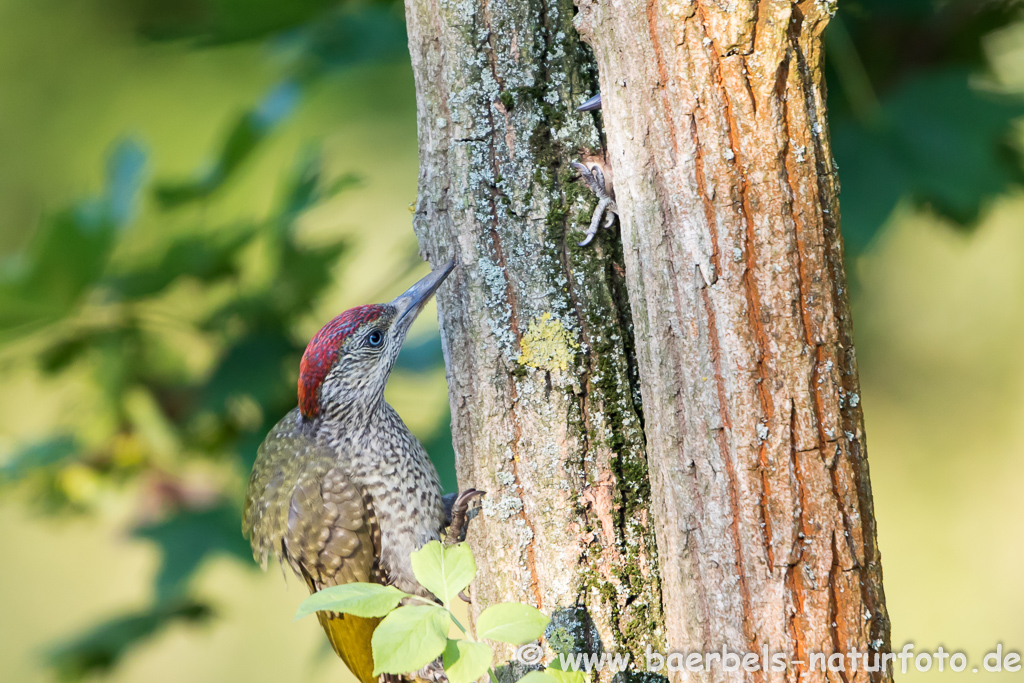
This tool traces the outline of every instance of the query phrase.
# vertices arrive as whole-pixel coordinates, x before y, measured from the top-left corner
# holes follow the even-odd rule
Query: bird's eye
[[[366,341],[368,345],[372,347],[378,347],[382,345],[383,341],[383,336],[381,332],[377,330],[373,330],[368,336]]]

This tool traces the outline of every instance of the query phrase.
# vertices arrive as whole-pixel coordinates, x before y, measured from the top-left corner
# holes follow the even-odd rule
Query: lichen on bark
[[[545,313],[530,322],[527,332],[520,341],[521,353],[517,361],[521,365],[544,370],[549,372],[566,371],[580,345],[575,341],[561,321],[552,317],[550,313]]]

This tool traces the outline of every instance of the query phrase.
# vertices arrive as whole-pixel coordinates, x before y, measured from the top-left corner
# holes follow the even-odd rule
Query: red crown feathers
[[[326,324],[311,340],[307,346],[300,364],[300,374],[298,382],[298,402],[302,415],[307,418],[312,418],[319,413],[319,393],[322,382],[337,358],[339,348],[354,331],[364,324],[380,317],[386,308],[382,305],[364,305],[347,310]]]

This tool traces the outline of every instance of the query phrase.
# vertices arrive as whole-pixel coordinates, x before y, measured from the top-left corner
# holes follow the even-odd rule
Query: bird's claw
[[[595,164],[589,167],[585,164],[580,162],[572,162],[572,166],[579,172],[581,177],[593,193],[600,198],[607,195],[607,193],[603,171],[599,165]]]
[[[446,544],[458,543],[464,541],[468,530],[468,524],[479,512],[481,506],[473,504],[487,492],[471,488],[456,494],[450,494],[444,497],[446,517],[448,522],[448,528],[445,539]]]
[[[612,194],[606,183],[604,172],[599,164],[594,164],[589,167],[581,162],[573,162],[572,166],[578,170],[583,180],[599,200],[592,216],[592,220],[584,238],[578,245],[582,247],[591,243],[602,224],[608,229],[612,226],[617,215],[617,207]]]

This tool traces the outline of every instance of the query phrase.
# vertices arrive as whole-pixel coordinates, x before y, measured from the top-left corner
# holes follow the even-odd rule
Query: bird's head
[[[370,404],[381,399],[386,382],[413,320],[454,267],[454,261],[449,261],[446,265],[432,272],[389,303],[359,306],[346,311],[329,322],[310,341],[301,360],[298,388],[299,407],[304,419],[311,420],[330,412],[332,406],[346,407]]]

